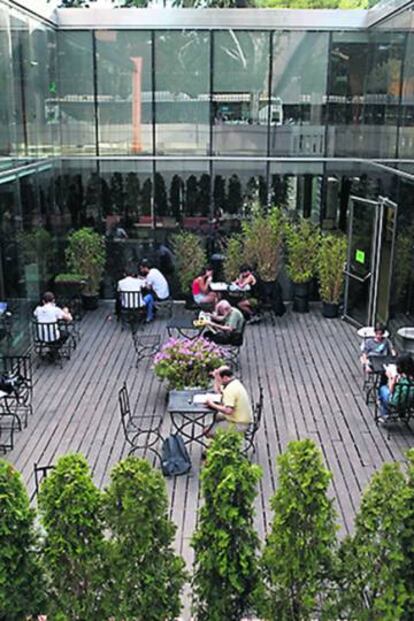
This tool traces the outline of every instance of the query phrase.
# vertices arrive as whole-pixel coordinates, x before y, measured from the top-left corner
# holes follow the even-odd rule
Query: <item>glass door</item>
[[[376,320],[387,321],[388,317],[391,278],[394,249],[397,205],[388,199],[380,196],[376,201],[355,196],[350,196],[351,206],[350,212],[347,263],[345,273],[346,277],[345,292],[344,317],[349,320],[359,325],[373,325]]]

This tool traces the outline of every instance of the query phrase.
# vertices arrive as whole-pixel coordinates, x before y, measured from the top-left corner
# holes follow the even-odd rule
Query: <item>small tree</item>
[[[131,218],[133,221],[137,221],[140,211],[140,182],[137,173],[131,172],[127,174],[125,185],[125,196],[124,200],[125,210],[125,219],[128,224]]]
[[[242,207],[243,199],[241,189],[241,185],[240,180],[237,174],[233,174],[230,178],[228,184],[228,195],[227,204],[228,212],[232,214],[236,214],[240,212]]]
[[[300,218],[298,222],[292,222],[286,223],[285,229],[286,243],[288,253],[287,260],[287,273],[293,283],[304,283],[309,282],[316,272],[319,248],[320,238],[319,229],[308,219]]]
[[[58,461],[56,467],[44,481],[39,492],[38,502],[42,520],[46,533],[43,553],[46,566],[50,576],[49,602],[53,618],[66,619],[73,621],[84,621],[88,619],[106,619],[101,609],[102,593],[104,589],[104,553],[103,526],[101,516],[101,494],[92,481],[88,465],[83,456],[74,454],[63,457]]]
[[[123,179],[122,173],[116,172],[111,176],[110,183],[110,196],[113,214],[123,214],[124,210],[124,203],[125,197]]]
[[[224,266],[223,264],[225,278],[227,282],[231,282],[237,278],[240,272],[240,268],[243,262],[244,250],[242,235],[236,234],[228,238],[225,253]]]
[[[165,183],[163,175],[157,171],[154,178],[154,202],[155,214],[158,216],[163,216],[167,215],[168,209],[167,195]]]
[[[214,201],[214,205],[215,209],[221,209],[225,210],[227,204],[226,197],[225,182],[224,178],[220,175],[216,175],[214,179],[213,197]]]
[[[261,561],[264,583],[264,592],[259,599],[263,616],[267,619],[276,619],[280,621],[307,621],[314,616],[318,596],[323,595],[325,583],[329,576],[336,544],[336,516],[331,500],[326,496],[331,477],[330,472],[324,467],[320,451],[310,439],[289,443],[286,451],[277,459],[279,469],[278,488],[271,502],[274,515],[272,530],[267,540]]]
[[[193,279],[199,275],[202,269],[207,263],[207,256],[202,244],[201,239],[196,234],[184,231],[173,236],[172,241],[172,249],[173,253],[177,258],[177,272],[183,294],[188,292],[191,286]]]
[[[150,178],[147,178],[144,182],[142,186],[142,190],[141,194],[142,198],[142,215],[146,216],[150,216],[152,213],[151,209],[152,193],[152,182]]]
[[[211,192],[211,184],[210,175],[206,173],[201,175],[199,182],[199,206],[200,212],[202,216],[209,216],[210,212]]]
[[[111,572],[113,576],[113,582],[111,590],[111,614],[118,620],[167,621],[176,619],[180,611],[180,593],[186,578],[183,559],[175,554],[172,548],[176,526],[168,519],[168,500],[163,476],[145,460],[129,457],[115,466],[111,474],[111,483],[106,492],[104,501],[106,521],[111,533]]]
[[[414,449],[410,449],[407,453],[408,463],[408,470],[406,494],[406,514],[404,518],[404,524],[402,540],[402,546],[405,562],[402,576],[404,581],[406,592],[408,596],[406,600],[402,617],[403,621],[411,621],[414,617]]]
[[[356,517],[354,535],[345,539],[340,550],[339,596],[338,609],[347,618],[362,621],[397,621],[401,618],[408,595],[405,583],[405,561],[402,543],[402,537],[407,508],[406,501],[406,481],[398,463],[384,465],[380,471],[374,474],[369,485],[364,494],[359,512]]]
[[[34,512],[30,509],[28,496],[20,475],[12,465],[0,459],[0,610],[0,618],[5,621],[18,621],[25,619],[31,615],[45,612],[45,598],[44,579],[37,552],[38,541],[34,528]]]
[[[283,216],[281,210],[275,206],[265,214],[257,202],[253,206],[251,219],[242,223],[242,229],[244,241],[244,257],[247,262],[256,267],[258,274],[263,281],[269,282],[276,281],[281,266],[283,235]]]
[[[185,211],[188,216],[193,216],[197,213],[199,213],[198,198],[198,184],[197,179],[195,175],[190,175],[186,182],[186,204]]]
[[[202,492],[205,502],[201,509],[198,525],[192,541],[195,552],[195,561],[193,581],[194,610],[198,621],[239,621],[252,605],[252,595],[257,585],[258,577],[256,555],[258,544],[258,538],[253,526],[254,509],[253,504],[261,471],[259,467],[250,463],[241,451],[242,438],[236,431],[218,433],[208,452],[208,462],[201,475]]]
[[[181,221],[182,215],[182,211],[184,188],[184,184],[182,179],[179,175],[175,174],[172,178],[169,195],[172,214],[177,221]]]

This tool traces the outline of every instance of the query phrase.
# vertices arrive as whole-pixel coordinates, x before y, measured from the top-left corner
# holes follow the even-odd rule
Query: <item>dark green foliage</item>
[[[312,440],[306,440],[290,442],[286,450],[278,459],[278,488],[271,502],[274,516],[271,532],[267,540],[261,562],[264,584],[263,592],[258,598],[262,616],[266,619],[276,619],[280,621],[306,621],[314,617],[318,596],[323,596],[326,582],[330,575],[336,541],[336,516],[331,500],[326,496],[331,477],[330,472],[324,467],[321,453]]]
[[[127,174],[125,185],[125,195],[124,199],[125,211],[125,218],[127,225],[130,220],[135,221],[137,220],[139,215],[140,209],[140,184],[139,179],[137,173],[132,172]]]
[[[414,449],[410,449],[407,453],[408,463],[408,471],[406,493],[406,512],[404,520],[404,526],[402,538],[402,548],[405,559],[405,564],[403,572],[403,578],[405,585],[405,589],[408,596],[404,608],[404,612],[402,616],[403,621],[412,621],[414,618]]]
[[[215,209],[220,208],[224,210],[226,209],[226,199],[225,182],[224,178],[220,175],[216,175],[214,179],[214,186],[213,193],[214,205]]]
[[[266,180],[261,174],[259,177],[259,199],[260,203],[263,207],[267,206],[268,200],[267,185]]]
[[[374,474],[369,485],[364,494],[359,512],[356,517],[354,535],[345,539],[340,550],[340,566],[337,608],[345,618],[361,621],[397,621],[402,618],[402,614],[408,594],[404,582],[406,568],[402,543],[402,538],[407,511],[406,498],[406,482],[399,464],[384,464],[380,471]],[[412,550],[412,538],[410,544]]]
[[[234,214],[240,213],[243,201],[242,197],[240,180],[237,174],[233,174],[230,178],[228,184],[228,188],[227,209],[229,213]]]
[[[93,483],[86,460],[80,455],[68,455],[59,460],[56,467],[44,481],[39,492],[38,501],[42,522],[46,532],[43,554],[46,567],[50,575],[49,602],[53,618],[71,619],[69,621],[88,621],[94,619],[104,619],[101,608],[101,593],[104,583],[104,551],[103,528],[101,513],[101,494]]]
[[[184,196],[184,183],[179,175],[174,175],[171,182],[169,195],[172,214],[176,220],[180,222],[182,217],[182,207]]]
[[[283,176],[275,174],[273,174],[271,180],[272,202],[281,206],[285,206],[287,201],[287,184]]]
[[[110,187],[111,209],[113,214],[123,214],[124,208],[124,202],[125,196],[124,191],[123,178],[121,173],[116,172],[111,176],[110,183]]]
[[[168,500],[164,481],[160,472],[152,468],[146,460],[130,457],[116,465],[111,474],[111,483],[105,494],[105,510],[106,522],[111,532],[111,542],[110,546],[112,582],[110,615],[118,621],[167,621],[176,619],[180,610],[180,593],[186,578],[183,560],[174,553],[172,546],[176,528],[168,517]]]
[[[163,216],[167,215],[168,211],[167,193],[164,178],[162,174],[157,172],[154,178],[154,202],[155,214],[158,216]]]
[[[152,182],[150,178],[147,178],[144,182],[142,188],[142,215],[148,216],[151,215],[151,211],[152,189]]]
[[[34,514],[29,505],[29,500],[20,475],[11,464],[1,460],[0,465],[0,621],[21,621],[33,614],[46,613],[44,579],[36,550],[38,542],[33,525]]]
[[[209,174],[205,173],[201,175],[199,182],[199,208],[201,216],[209,216],[210,212],[211,193],[210,178]]]
[[[236,432],[219,432],[208,451],[208,461],[201,475],[202,492],[205,501],[200,511],[198,525],[192,541],[195,552],[195,561],[193,581],[194,591],[194,605],[197,621],[239,621],[252,607],[252,595],[257,585],[258,576],[256,554],[258,546],[258,538],[253,525],[254,508],[253,503],[257,492],[256,488],[262,472],[259,467],[250,463],[241,451],[242,437]]]
[[[101,212],[105,215],[111,212],[111,197],[109,187],[106,181],[97,173],[93,172],[90,176],[87,183],[86,196],[85,200],[86,204],[87,213],[92,215],[96,219]]]
[[[197,179],[195,175],[190,175],[186,182],[186,200],[185,211],[187,216],[193,216],[199,213],[198,204],[198,184]]]

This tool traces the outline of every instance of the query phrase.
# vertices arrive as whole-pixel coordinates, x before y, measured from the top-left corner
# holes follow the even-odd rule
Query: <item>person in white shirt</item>
[[[42,299],[42,305],[35,308],[34,315],[39,325],[40,324],[54,324],[49,327],[38,325],[38,335],[40,339],[45,342],[50,342],[55,344],[59,343],[63,344],[67,337],[67,335],[60,333],[58,321],[72,321],[72,316],[67,307],[61,308],[56,306],[54,294],[51,292],[45,292]]]
[[[125,277],[118,281],[117,288],[118,293],[115,308],[115,313],[119,320],[120,313],[122,309],[138,309],[145,306],[144,300],[141,291],[145,284],[144,278],[138,278],[132,268],[128,267],[125,271]],[[126,293],[130,295],[122,295]]]
[[[150,291],[143,297],[147,312],[146,323],[153,321],[154,317],[154,299],[163,300],[167,299],[170,295],[168,282],[160,271],[156,268],[150,266],[148,260],[143,259],[140,264],[139,269],[140,273],[145,279],[145,285]]]

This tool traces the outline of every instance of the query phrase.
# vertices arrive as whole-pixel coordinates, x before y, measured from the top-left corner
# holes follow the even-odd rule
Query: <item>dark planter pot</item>
[[[309,282],[304,283],[293,283],[293,311],[301,313],[305,313],[309,312]]]
[[[98,302],[99,298],[98,295],[88,295],[82,294],[82,301],[84,310],[88,311],[95,310],[98,308]]]
[[[323,301],[322,306],[322,315],[326,318],[335,318],[338,316],[339,308],[339,304],[337,303],[331,303]]]
[[[54,286],[54,292],[58,300],[60,297],[70,299],[75,297],[79,297],[81,293],[83,283],[78,281],[55,281]]]

